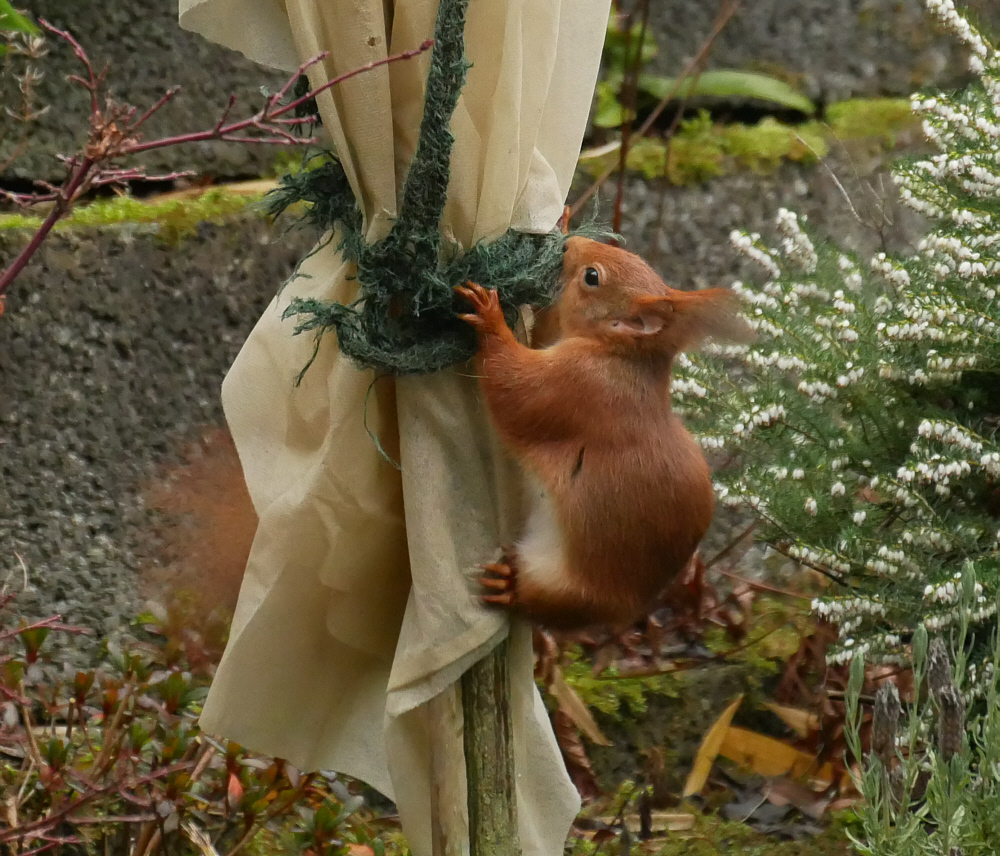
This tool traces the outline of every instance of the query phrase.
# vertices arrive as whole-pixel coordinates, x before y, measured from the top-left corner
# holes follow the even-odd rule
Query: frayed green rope
[[[293,299],[282,318],[296,317],[295,334],[313,332],[316,339],[312,358],[299,375],[299,381],[318,351],[320,338],[330,330],[336,333],[340,350],[360,366],[395,375],[430,373],[470,358],[477,348],[473,330],[455,316],[463,307],[452,288],[470,279],[497,290],[507,323],[514,325],[520,305],[547,306],[556,298],[565,237],[558,233],[539,235],[509,231],[496,240],[479,243],[463,253],[458,245],[443,243],[439,225],[447,194],[453,137],[448,127],[469,67],[464,57],[464,25],[468,0],[441,0],[438,9],[418,142],[403,185],[398,215],[384,239],[368,245],[362,236],[362,216],[341,164],[331,155],[318,167],[282,178],[281,186],[268,197],[268,213],[276,215],[298,200],[309,203],[304,220],[324,233],[339,226],[339,251],[357,267],[358,298],[348,304],[304,298]]]

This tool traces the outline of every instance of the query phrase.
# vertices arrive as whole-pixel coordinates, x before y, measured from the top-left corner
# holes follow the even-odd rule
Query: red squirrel
[[[477,331],[481,389],[501,440],[528,474],[529,512],[521,537],[500,562],[484,565],[482,601],[512,609],[552,629],[574,629],[596,624],[623,625],[638,620],[690,559],[713,517],[713,492],[708,466],[697,444],[671,409],[670,378],[672,361],[680,351],[693,348],[709,336],[743,339],[747,329],[738,312],[736,294],[724,288],[687,292],[668,287],[642,259],[624,250],[579,237],[568,238],[562,266],[560,295],[547,322],[550,346],[535,350],[518,342],[505,323],[496,293],[471,282],[455,290],[472,305],[473,312],[459,315]]]

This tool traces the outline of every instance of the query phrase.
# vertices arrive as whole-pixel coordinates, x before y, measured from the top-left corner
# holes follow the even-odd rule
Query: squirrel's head
[[[740,315],[738,295],[726,289],[684,291],[668,287],[649,265],[637,256],[622,249],[579,237],[567,238],[562,268],[561,294],[559,300],[559,325],[562,336],[594,338],[604,341],[616,350],[631,349],[673,355],[681,351],[693,349],[709,338],[743,341],[750,337],[749,327]]]

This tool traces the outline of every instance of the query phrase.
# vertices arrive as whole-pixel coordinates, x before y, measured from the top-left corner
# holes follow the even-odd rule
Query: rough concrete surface
[[[152,236],[107,233],[55,234],[10,291],[0,328],[0,577],[20,591],[23,563],[31,590],[17,599],[22,614],[61,612],[66,620],[92,628],[99,636],[120,628],[136,613],[138,567],[150,558],[149,544],[138,543],[151,530],[142,498],[144,489],[163,464],[175,460],[184,442],[197,436],[201,427],[223,424],[219,394],[221,380],[253,324],[307,245],[305,233],[283,240],[260,217],[250,216],[223,227],[207,225],[175,247],[163,245]],[[0,244],[0,258],[9,257],[10,240]]]
[[[762,70],[795,79],[808,96],[828,102],[855,96],[908,95],[921,86],[952,87],[966,78],[964,53],[954,37],[929,26],[924,0],[745,0],[712,46],[708,66]],[[650,65],[661,74],[677,74],[698,50],[710,31],[721,3],[710,0],[652,0],[649,25],[661,49]],[[994,0],[969,0],[959,5],[970,10],[986,32],[1000,35],[1000,5]]]
[[[142,0],[94,5],[68,0],[34,0],[13,5],[26,7],[31,14],[72,33],[88,53],[97,72],[107,64],[107,81],[116,99],[137,106],[141,112],[156,102],[170,86],[182,87],[175,99],[147,123],[144,139],[204,130],[214,125],[232,93],[239,97],[233,117],[248,116],[262,105],[261,85],[275,92],[287,76],[251,62],[238,53],[225,49],[178,27],[176,0]],[[89,113],[89,97],[80,86],[66,81],[66,75],[83,73],[69,46],[51,35],[47,40],[50,53],[40,64],[45,75],[38,88],[38,105],[51,108],[33,129],[27,150],[8,168],[5,178],[51,179],[62,175],[55,154],[71,155],[81,147]],[[275,155],[274,147],[211,142],[167,148],[137,158],[151,175],[184,169],[221,178],[257,175],[269,171]],[[12,103],[8,84],[4,103]]]

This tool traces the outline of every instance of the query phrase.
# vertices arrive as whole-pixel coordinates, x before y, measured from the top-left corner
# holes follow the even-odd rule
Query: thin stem
[[[674,98],[681,87],[695,70],[702,67],[716,38],[742,4],[742,0],[723,0],[711,30],[696,54],[686,65],[672,88],[657,105],[633,136],[642,137],[646,134],[667,106]],[[617,165],[612,165],[603,172],[571,206],[570,215],[575,216],[586,203],[600,188],[615,171]]]
[[[138,128],[154,114],[166,104],[175,97],[181,88],[178,84],[167,90],[156,103],[149,108],[136,120],[130,125],[130,129],[134,132]],[[231,96],[231,103],[235,100],[235,96]]]
[[[754,590],[765,592],[796,599],[811,601],[811,596],[784,589],[747,579],[737,574],[725,570],[719,569],[716,573],[743,584]]]
[[[302,104],[314,98],[321,92],[357,75],[389,63],[412,58],[429,50],[434,44],[433,39],[427,39],[414,49],[374,61],[347,72],[329,81],[321,86],[290,102],[279,109],[273,115],[278,116],[291,111]],[[316,60],[309,63],[313,65]]]
[[[650,7],[650,0],[640,0],[642,16],[638,40],[633,59],[626,71],[623,87],[623,99],[626,110],[626,117],[621,129],[621,140],[619,152],[619,172],[613,209],[612,222],[612,231],[617,233],[620,229],[624,194],[624,184],[626,172],[626,161],[630,145],[633,119],[637,102],[638,80],[642,64],[642,47],[646,37]],[[631,49],[632,22],[630,17],[627,23],[625,52],[627,61],[630,57]]]
[[[710,568],[732,553],[736,548],[747,536],[751,535],[757,524],[757,520],[754,520],[738,534],[721,550],[704,565],[706,570]]]
[[[277,128],[263,126],[334,86],[360,74],[389,63],[414,57],[428,50],[434,42],[428,39],[417,48],[377,60],[340,75],[287,104],[272,111],[270,103],[251,117],[226,125],[219,124],[208,130],[179,135],[141,143],[125,144],[120,151],[120,155],[131,155],[175,145],[219,139],[234,142],[252,142],[270,144],[302,144],[307,141],[294,137]],[[234,137],[233,135],[254,128],[278,135],[279,139],[244,137]],[[311,66],[316,61],[311,61],[303,67]],[[226,112],[232,107],[232,98]]]
[[[0,275],[0,295],[4,294],[9,286],[29,261],[58,220],[65,216],[76,194],[85,182],[94,162],[88,158],[84,158],[71,176],[43,222],[15,259]]]
[[[46,628],[73,633],[83,633],[87,632],[84,628],[60,624],[61,615],[57,614],[25,626],[0,631],[0,641],[4,641],[15,636],[21,635],[25,632],[37,629]]]

